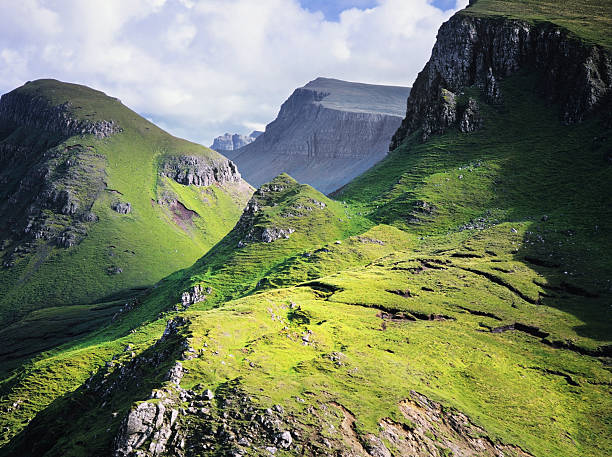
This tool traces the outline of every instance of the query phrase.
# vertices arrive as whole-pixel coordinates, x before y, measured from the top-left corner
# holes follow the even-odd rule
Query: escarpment
[[[334,191],[378,162],[386,155],[390,138],[400,125],[409,88],[355,83],[324,78],[319,78],[294,91],[282,105],[276,120],[267,125],[266,131],[253,142],[237,150],[226,153],[238,166],[246,179],[254,186],[258,186],[285,172],[325,193]]]
[[[224,154],[228,151],[234,151],[251,143],[264,132],[259,131],[254,131],[247,135],[234,134],[226,133],[215,138],[210,148]]]
[[[469,9],[454,16],[440,28],[430,60],[419,74],[408,99],[406,116],[392,140],[390,150],[396,149],[408,135],[420,130],[423,141],[433,134],[443,132],[453,126],[458,126],[461,131],[473,131],[468,122],[473,115],[475,100],[464,96],[465,100],[456,100],[465,88],[475,86],[480,88],[489,104],[502,104],[504,95],[499,84],[504,78],[523,70],[535,70],[538,80],[537,89],[541,96],[560,107],[560,120],[566,124],[581,122],[589,113],[598,108],[609,111],[612,106],[612,55],[603,46],[587,44],[570,35],[568,31],[548,22],[531,23],[526,21],[496,17],[478,17],[470,15]]]

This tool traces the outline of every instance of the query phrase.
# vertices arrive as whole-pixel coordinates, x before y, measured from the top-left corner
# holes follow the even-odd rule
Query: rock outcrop
[[[598,106],[609,112],[612,106],[612,55],[601,46],[587,44],[571,36],[566,30],[547,22],[530,23],[525,21],[491,17],[480,17],[469,15],[469,7],[467,12],[458,13],[441,27],[430,60],[418,76],[408,99],[405,119],[393,138],[390,149],[395,149],[410,134],[420,130],[423,141],[433,134],[441,133],[456,125],[463,131],[473,131],[479,124],[475,117],[475,100],[458,100],[464,88],[475,86],[480,88],[488,102],[494,104],[504,103],[499,81],[523,69],[536,69],[539,76],[538,90],[547,100],[560,106],[560,117],[563,123],[570,124],[580,122]]]
[[[223,154],[229,151],[234,151],[253,142],[259,136],[264,133],[260,131],[252,131],[249,135],[245,135],[225,133],[225,134],[215,138],[210,148]]]
[[[280,175],[270,182],[261,186],[254,194],[247,204],[240,219],[235,228],[240,234],[241,239],[238,243],[238,247],[243,247],[252,242],[259,242],[270,243],[280,239],[289,239],[291,234],[295,232],[294,228],[287,226],[270,225],[269,221],[262,210],[265,207],[277,206],[279,201],[282,201],[286,193],[295,189],[298,184],[294,179],[286,175]],[[314,208],[321,209],[325,208],[325,203],[316,201],[313,207],[305,208],[301,205],[303,210],[312,211]],[[289,217],[300,217],[292,213]],[[290,224],[287,220],[284,224]]]
[[[95,200],[105,187],[105,159],[92,148],[77,144],[70,146],[59,146],[42,151],[30,147],[22,148],[3,148],[6,153],[1,160],[0,180],[5,183],[4,189],[6,197],[0,204],[0,231],[13,246],[12,251],[6,254],[3,263],[5,267],[10,267],[16,257],[26,254],[31,251],[36,240],[52,241],[57,246],[67,248],[79,243],[87,233],[89,226],[97,221],[97,216],[90,211]],[[15,170],[14,163],[30,163],[28,168],[19,167]]]
[[[159,171],[160,175],[170,178],[183,185],[209,186],[215,184],[223,184],[229,182],[241,182],[241,176],[235,164],[230,160],[222,159],[218,161],[213,161],[203,156],[189,155],[170,155],[162,158],[159,167]]]
[[[409,88],[354,83],[324,78],[318,78],[295,91],[282,106],[276,120],[267,125],[265,132],[252,143],[226,155],[236,162],[246,180],[256,187],[285,171],[300,182],[309,184],[326,194],[337,189],[372,166],[386,155],[390,139],[401,123]]]

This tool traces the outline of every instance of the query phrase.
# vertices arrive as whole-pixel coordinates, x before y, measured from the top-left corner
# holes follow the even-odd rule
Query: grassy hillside
[[[81,173],[71,180],[59,175],[57,181],[66,184],[68,190],[77,202],[86,200],[83,194],[89,190],[81,177],[99,171],[105,184],[93,197],[91,210],[98,222],[90,223],[84,240],[66,249],[44,239],[34,240],[31,250],[18,257],[13,267],[0,269],[0,317],[3,322],[15,320],[42,307],[56,307],[62,305],[84,305],[105,302],[116,311],[118,307],[114,299],[133,295],[137,289],[149,286],[171,272],[191,264],[224,236],[236,222],[252,190],[244,181],[204,187],[186,186],[158,175],[158,160],[169,155],[193,155],[202,157],[214,164],[226,159],[210,149],[171,136],[124,106],[118,100],[86,87],[49,80],[41,80],[28,84],[17,90],[33,97],[43,96],[54,106],[70,100],[72,115],[75,119],[112,120],[124,130],[101,140],[92,135],[71,137],[51,149],[51,154],[87,148],[97,160],[89,169],[84,166],[80,155],[66,160],[78,161],[67,173]],[[72,216],[51,214],[51,222],[71,225],[80,224]],[[15,143],[17,136],[27,133],[27,128],[17,126],[3,139],[3,143]],[[132,210],[129,214],[119,214],[111,208],[114,202],[130,202]],[[95,313],[85,313],[83,320],[89,322]],[[5,173],[11,173],[11,167],[20,164],[6,164]],[[183,204],[176,209],[169,203],[175,200]],[[14,246],[6,241],[3,247],[6,252]],[[35,166],[37,158],[28,157],[29,163]],[[56,333],[63,334],[61,327]],[[21,144],[29,138],[25,136]]]

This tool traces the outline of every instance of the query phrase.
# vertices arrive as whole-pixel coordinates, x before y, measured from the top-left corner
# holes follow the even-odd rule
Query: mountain
[[[2,268],[0,272],[0,321],[5,325],[26,317],[32,320],[54,320],[53,313],[70,320],[76,334],[89,327],[100,318],[105,319],[123,305],[122,296],[133,295],[136,289],[150,286],[169,273],[192,263],[225,235],[236,222],[252,191],[231,161],[212,150],[171,136],[124,106],[119,100],[87,87],[50,80],[37,80],[3,95],[0,101],[0,229]],[[88,305],[77,314],[74,308],[58,308],[67,305]],[[35,314],[41,308],[49,308],[43,315]]]
[[[363,172],[379,161],[386,155],[391,137],[398,128],[405,113],[406,98],[410,92],[409,88],[356,83],[324,78],[318,78],[295,91],[283,104],[276,120],[266,126],[266,131],[254,142],[228,154],[251,184],[258,186],[284,171],[301,182],[308,183],[324,193],[332,192]]]
[[[409,113],[395,137],[394,148],[385,158],[330,197],[282,173],[255,191],[233,229],[194,264],[170,275],[133,299],[105,324],[38,354],[0,365],[0,456],[165,456],[280,455],[513,457],[602,456],[612,455],[611,392],[612,322],[610,318],[612,263],[612,198],[606,190],[612,180],[612,128],[608,111],[611,15],[599,1],[479,0],[444,23],[431,57],[405,104]],[[25,337],[37,331],[40,319],[12,329]],[[552,87],[574,87],[574,94],[550,99]],[[501,73],[493,61],[519,61],[512,71]],[[549,79],[557,59],[568,69]],[[582,89],[590,87],[593,103],[583,104]],[[495,79],[493,98],[486,84]]]
[[[222,153],[226,151],[234,151],[246,145],[251,143],[259,136],[264,133],[260,131],[252,131],[248,136],[237,134],[232,134],[226,133],[223,135],[215,138],[210,148],[217,151]]]

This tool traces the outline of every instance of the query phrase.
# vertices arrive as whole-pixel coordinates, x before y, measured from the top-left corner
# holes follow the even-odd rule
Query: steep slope
[[[0,102],[0,244],[3,267],[0,273],[0,322],[13,321],[41,307],[94,303],[136,288],[148,286],[176,269],[189,265],[225,235],[235,223],[251,192],[232,162],[215,152],[187,141],[172,137],[124,106],[118,100],[86,87],[49,80],[31,82],[3,96]],[[99,313],[90,312],[87,321]]]
[[[217,151],[217,152],[224,153],[228,151],[234,151],[246,145],[251,143],[259,136],[264,133],[260,131],[254,131],[247,135],[233,134],[225,133],[225,134],[215,138],[210,148]]]
[[[390,138],[396,130],[405,111],[405,101],[410,88],[362,84],[324,78],[318,78],[295,91],[282,106],[277,119],[268,125],[265,132],[254,142],[228,155],[239,167],[247,180],[254,185],[258,186],[285,171],[300,181],[311,185],[326,194],[337,189],[372,166],[386,155]]]
[[[501,100],[492,101],[476,77],[466,87],[443,88],[478,115],[477,129],[462,129],[461,117],[423,138],[424,120],[452,95],[428,97],[425,88],[410,96],[409,107],[421,98],[424,115],[389,156],[338,192],[339,203],[283,175],[256,192],[233,231],[193,266],[170,276],[129,306],[104,328],[15,367],[0,380],[1,456],[37,456],[134,455],[145,456],[298,455],[468,457],[482,456],[545,457],[572,456],[598,457],[612,454],[610,357],[612,352],[610,308],[612,267],[611,196],[604,191],[612,180],[612,132],[597,104],[585,111],[581,122],[563,123],[564,100],[551,103],[541,89],[542,72],[532,66],[497,80]],[[473,6],[520,5],[522,14],[538,11],[540,2],[482,1]],[[500,18],[511,12],[500,8],[480,19],[504,28]],[[446,51],[459,56],[464,48],[460,39]],[[473,49],[487,53],[487,35]],[[585,54],[602,42],[583,42]],[[563,4],[559,2],[554,13],[563,20]],[[465,68],[449,57],[458,75]],[[461,21],[465,11],[451,21]]]

